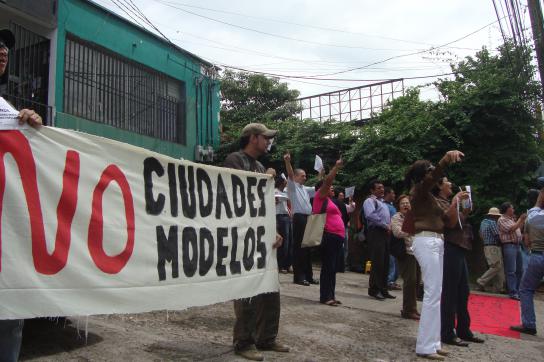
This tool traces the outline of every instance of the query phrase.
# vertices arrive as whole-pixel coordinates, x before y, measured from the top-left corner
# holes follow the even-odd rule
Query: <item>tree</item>
[[[467,153],[464,162],[448,171],[450,178],[459,185],[471,185],[479,213],[506,200],[515,202],[521,200],[539,163],[539,157],[542,153],[541,141],[538,136],[541,132],[541,125],[535,116],[540,92],[539,84],[532,79],[534,72],[529,48],[506,43],[498,49],[498,54],[494,55],[484,48],[473,57],[468,57],[451,68],[457,74],[453,80],[440,80],[435,83],[444,98],[440,102],[420,101],[418,90],[409,90],[405,96],[395,100],[377,117],[362,128],[361,137],[349,152],[346,168],[359,171],[351,176],[352,182],[360,184],[376,177],[403,189],[403,176],[408,166],[417,159],[428,159],[435,162],[449,149],[457,148]]]
[[[356,129],[350,123],[336,122],[317,122],[310,120],[300,120],[296,114],[300,111],[300,107],[296,100],[299,94],[297,90],[289,89],[286,83],[282,83],[277,79],[251,73],[226,71],[223,75],[221,81],[222,104],[221,113],[221,120],[223,131],[222,144],[218,152],[217,163],[220,164],[227,154],[238,149],[238,138],[243,127],[249,122],[262,122],[270,128],[279,130],[276,143],[270,154],[266,155],[262,161],[269,167],[273,167],[280,172],[284,171],[283,155],[287,150],[292,153],[295,166],[307,170],[310,176],[313,169],[315,154],[321,155],[326,165],[333,164],[339,156],[347,151],[356,140]],[[341,181],[341,175],[337,178]]]
[[[271,121],[283,121],[294,115],[299,109],[296,99],[300,96],[298,91],[289,89],[286,83],[282,83],[276,78],[270,78],[263,75],[244,72],[237,72],[226,70],[221,78],[222,105],[220,115],[224,142],[231,142],[238,139],[240,129],[249,122],[256,122],[267,123]]]

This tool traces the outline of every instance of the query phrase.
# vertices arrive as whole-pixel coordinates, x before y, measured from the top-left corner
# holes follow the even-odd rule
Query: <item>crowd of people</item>
[[[442,343],[466,348],[469,342],[481,343],[485,342],[471,331],[468,307],[469,287],[466,254],[472,247],[472,232],[466,220],[472,209],[469,192],[463,190],[454,194],[451,181],[444,176],[444,170],[450,165],[462,160],[464,153],[454,150],[446,153],[436,166],[426,160],[418,160],[409,169],[406,175],[409,192],[396,197],[395,191],[376,179],[369,184],[367,197],[360,207],[340,189],[333,188],[336,175],[344,164],[339,158],[327,174],[321,169],[318,183],[314,187],[306,186],[307,175],[304,169],[293,169],[291,155],[286,152],[284,159],[286,176],[276,176],[275,188],[277,237],[273,247],[277,249],[278,268],[280,273],[293,273],[293,283],[302,286],[319,285],[319,302],[333,308],[343,303],[335,295],[337,272],[343,272],[348,264],[349,230],[354,230],[367,244],[370,269],[368,296],[380,301],[397,298],[390,291],[403,289],[401,317],[420,321],[415,351],[418,356],[441,361],[449,353],[442,348]],[[529,334],[537,334],[533,297],[544,275],[544,191],[531,191],[533,208],[516,218],[513,205],[507,202],[490,210],[480,227],[480,236],[484,244],[484,252],[489,268],[476,282],[480,289],[495,292],[507,292],[510,298],[521,301],[521,325],[511,326],[513,330]],[[234,301],[235,323],[233,330],[233,341],[235,353],[249,360],[264,360],[263,351],[289,352],[289,347],[277,341],[280,318],[280,292],[263,294]],[[224,162],[225,167],[255,172],[277,174],[274,170],[267,170],[257,159],[268,152],[277,132],[259,123],[250,123],[241,131],[240,150],[229,155]],[[2,320],[0,324],[0,355],[6,360],[15,361],[19,358],[23,320]],[[304,247],[303,240],[309,214],[326,214],[320,247]],[[5,72],[9,51],[14,46],[14,38],[10,31],[0,30],[0,76]],[[20,122],[37,127],[43,123],[41,117],[31,110],[23,109],[19,115]],[[322,259],[319,280],[314,278],[311,257],[319,251]],[[390,245],[396,240],[402,240],[402,252],[394,255]],[[418,289],[422,282],[424,290],[421,311],[417,309]],[[396,282],[399,274],[403,281],[402,289]],[[356,228],[349,223],[357,220]]]
[[[473,246],[473,231],[467,219],[473,208],[470,192],[462,190],[454,194],[452,183],[443,173],[450,164],[462,161],[464,153],[454,150],[446,153],[436,166],[426,160],[416,161],[408,170],[406,176],[409,192],[396,197],[395,190],[374,179],[368,187],[368,196],[358,208],[350,196],[346,201],[343,189],[334,189],[333,181],[342,164],[341,158],[332,168],[328,175],[324,176],[324,169],[319,175],[320,180],[314,188],[304,185],[307,177],[305,170],[292,168],[290,153],[284,155],[285,167],[288,177],[276,176],[276,205],[277,231],[284,241],[278,250],[278,268],[281,273],[293,272],[293,282],[303,286],[320,283],[319,302],[333,307],[343,303],[335,297],[336,273],[342,272],[347,264],[349,230],[353,230],[365,240],[370,268],[368,296],[381,301],[397,298],[390,291],[402,289],[402,303],[401,318],[420,320],[415,353],[420,357],[441,361],[450,353],[442,348],[443,344],[466,348],[471,343],[484,343],[483,339],[472,332],[468,303],[470,291],[466,256]],[[496,293],[507,292],[512,299],[521,300],[522,325],[510,328],[530,335],[536,333],[533,296],[544,273],[540,248],[544,249],[544,195],[533,201],[532,220],[525,213],[516,219],[512,204],[507,202],[497,208],[493,206],[481,224],[480,233],[489,270],[477,280],[478,287]],[[301,247],[307,217],[311,214],[326,213],[326,220],[320,249],[321,269],[319,283],[313,278],[311,259],[312,249]],[[394,255],[391,246],[395,239],[404,243],[405,251]],[[418,289],[423,286],[421,314],[417,309]],[[527,263],[523,262],[524,250],[532,250]],[[360,230],[347,227],[355,218]],[[403,281],[402,288],[395,282],[399,274]],[[348,215],[359,209],[359,215],[353,218]]]

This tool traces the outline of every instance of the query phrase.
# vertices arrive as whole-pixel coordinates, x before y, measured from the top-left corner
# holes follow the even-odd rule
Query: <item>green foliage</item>
[[[415,160],[425,158],[436,159],[442,152],[442,144],[458,145],[459,141],[453,138],[450,133],[436,116],[438,106],[430,101],[424,102],[419,100],[419,91],[415,89],[407,90],[406,96],[395,99],[376,119],[363,126],[360,138],[348,152],[346,156],[346,169],[352,170],[350,181],[353,184],[362,186],[372,179],[379,179],[389,184],[394,185],[397,189],[402,188],[402,184],[407,167]]]
[[[282,155],[287,149],[291,152],[294,166],[305,169],[311,177],[316,175],[313,166],[316,153],[323,158],[325,165],[332,165],[341,154],[346,164],[336,181],[343,186],[356,185],[360,188],[372,179],[377,178],[396,188],[397,194],[407,190],[403,182],[405,171],[416,159],[428,159],[436,163],[449,149],[459,149],[467,154],[463,162],[448,169],[448,175],[457,185],[471,185],[478,215],[482,215],[491,206],[496,206],[507,200],[518,203],[525,199],[526,191],[533,181],[533,177],[543,155],[543,148],[539,137],[542,133],[542,123],[534,117],[542,87],[533,78],[535,69],[531,63],[531,49],[526,46],[515,46],[506,42],[495,55],[484,49],[451,66],[456,75],[453,80],[439,80],[435,84],[442,96],[442,101],[421,101],[418,89],[409,89],[405,95],[392,101],[384,111],[362,127],[356,127],[346,122],[317,122],[310,120],[300,120],[294,116],[298,111],[296,100],[298,93],[277,80],[245,73],[226,72],[222,80],[223,105],[221,115],[225,140],[219,154],[225,155],[237,149],[237,139],[243,126],[250,122],[259,121],[279,131],[275,148],[262,162],[280,172],[284,171]]]
[[[437,162],[448,149],[459,149],[466,154],[464,162],[449,169],[447,174],[457,185],[471,185],[477,212],[481,215],[491,206],[496,206],[505,201],[519,202],[523,199],[534,172],[537,168],[542,150],[541,142],[537,136],[541,133],[541,124],[534,116],[540,94],[540,85],[531,78],[534,73],[529,47],[515,47],[508,43],[500,48],[498,55],[492,55],[484,48],[473,57],[468,57],[452,67],[456,75],[454,80],[439,80],[436,84],[444,99],[439,102],[420,101],[418,90],[409,90],[405,96],[395,100],[374,120],[363,127],[361,138],[348,153],[348,168],[358,171],[350,178],[351,183],[361,184],[372,178],[379,178],[396,186],[399,191],[404,187],[402,180],[407,167],[417,159],[427,159]]]
[[[239,132],[244,125],[250,122],[256,122],[267,123],[271,121],[286,120],[299,110],[298,104],[295,102],[299,95],[298,90],[290,90],[286,83],[280,83],[278,79],[244,72],[235,72],[226,70],[221,79],[222,106],[220,116],[223,129],[223,141],[231,142],[239,138]]]
[[[343,122],[317,122],[310,120],[291,119],[284,122],[277,122],[272,126],[279,130],[278,143],[273,152],[269,155],[270,165],[280,172],[284,172],[285,168],[283,158],[283,154],[288,151],[291,153],[294,168],[302,168],[308,173],[308,177],[316,176],[316,171],[313,171],[315,155],[320,155],[326,168],[333,165],[339,157],[348,152],[351,147],[357,140],[357,128],[349,123]],[[345,174],[341,174],[336,178],[340,182],[345,178]],[[313,184],[315,180],[310,179],[308,183]]]
[[[280,173],[285,171],[283,160],[283,154],[287,151],[291,152],[295,167],[307,170],[309,178],[316,173],[312,172],[316,153],[320,155],[326,165],[332,165],[340,154],[347,152],[356,139],[355,133],[356,129],[350,124],[338,122],[317,122],[310,120],[301,120],[294,115],[301,110],[296,101],[299,94],[297,90],[289,90],[286,83],[281,83],[276,79],[250,73],[226,71],[221,80],[222,103],[221,116],[221,121],[223,129],[223,141],[218,151],[216,163],[220,165],[227,154],[238,149],[238,140],[241,129],[249,122],[261,122],[270,128],[280,130],[276,139],[277,145],[273,147],[272,152],[264,157],[263,162],[268,167],[273,167]]]

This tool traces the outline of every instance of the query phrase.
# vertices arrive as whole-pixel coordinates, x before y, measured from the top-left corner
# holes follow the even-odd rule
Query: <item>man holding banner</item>
[[[279,292],[259,294],[251,298],[238,299],[234,301],[234,307],[236,318],[233,334],[233,340],[235,353],[249,360],[263,361],[264,355],[256,349],[280,352],[289,352],[289,348],[276,341],[279,327],[280,309],[280,297]],[[261,123],[250,123],[243,128],[240,140],[240,151],[231,153],[224,162],[224,167],[260,173],[265,173],[267,169],[256,159],[269,151],[277,131],[269,129]],[[281,236],[277,235],[274,248],[281,246],[282,242]]]
[[[5,361],[17,361],[19,355],[22,339],[23,319],[13,319],[9,320],[0,320],[0,360]],[[15,44],[15,38],[11,31],[3,28],[0,32],[0,78],[4,75],[7,67],[9,51]],[[23,109],[19,113],[18,117],[20,125],[26,123],[34,127],[42,125],[42,119],[38,114],[31,110],[27,109]],[[2,104],[6,101],[0,97]]]

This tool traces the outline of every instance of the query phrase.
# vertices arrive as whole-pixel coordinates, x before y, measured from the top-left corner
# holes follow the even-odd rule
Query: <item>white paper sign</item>
[[[348,198],[349,198],[354,196],[355,186],[351,186],[353,187],[349,187],[345,189],[345,197]]]
[[[0,97],[0,130],[26,129],[29,127],[27,123],[20,125],[18,117],[19,112],[8,102],[2,97]]]
[[[268,175],[210,166],[179,160],[115,141],[74,131],[45,127],[38,129],[0,131],[0,205],[0,319],[143,312],[162,309],[178,310],[193,306],[200,306],[279,290],[275,249],[271,248],[276,237],[274,190],[272,178]]]
[[[323,162],[321,158],[317,155],[315,157],[314,170],[315,170],[319,172],[323,169]]]

